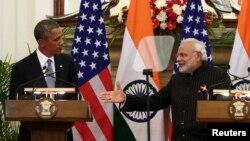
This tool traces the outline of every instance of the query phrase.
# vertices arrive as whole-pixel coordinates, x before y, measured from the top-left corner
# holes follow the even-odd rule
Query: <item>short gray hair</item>
[[[194,38],[189,38],[182,40],[180,44],[188,42],[194,42],[194,46],[192,47],[194,47],[194,51],[199,52],[203,53],[202,54],[202,59],[203,61],[207,61],[208,59],[208,58],[205,45],[204,43]]]

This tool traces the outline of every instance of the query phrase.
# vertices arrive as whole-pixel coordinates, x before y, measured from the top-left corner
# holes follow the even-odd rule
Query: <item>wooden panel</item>
[[[231,101],[204,101],[200,100],[198,101],[197,102],[197,107],[196,120],[199,122],[250,122],[250,118],[248,115],[248,118],[246,120],[242,121],[236,121],[232,119],[231,118],[228,114],[228,110],[227,112],[228,106]]]
[[[51,119],[45,120],[48,121],[91,121],[92,119],[89,109],[88,102],[84,101],[70,100],[65,100],[63,101],[56,101],[57,107],[58,105],[58,110],[55,116]],[[35,105],[37,101],[31,100],[7,100],[6,103],[5,116],[5,120],[10,121],[44,121],[44,119],[39,118],[36,114],[34,110]]]
[[[64,0],[54,0],[54,16],[63,16],[64,14]]]

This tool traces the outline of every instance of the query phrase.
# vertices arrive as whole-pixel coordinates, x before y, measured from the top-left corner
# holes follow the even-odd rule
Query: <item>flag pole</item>
[[[146,87],[147,101],[147,132],[148,134],[147,133],[148,137],[148,141],[150,141],[150,103],[149,88],[149,76],[153,77],[152,76],[152,69],[144,69],[143,71],[143,75],[147,76],[146,77]]]

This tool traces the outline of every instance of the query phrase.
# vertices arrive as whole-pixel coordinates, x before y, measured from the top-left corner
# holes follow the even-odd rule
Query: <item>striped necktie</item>
[[[51,66],[52,60],[50,59],[47,60],[47,64],[48,66],[47,67],[48,71],[46,73],[46,79],[47,87],[50,88],[54,88],[55,86],[55,80],[53,72],[52,65]]]

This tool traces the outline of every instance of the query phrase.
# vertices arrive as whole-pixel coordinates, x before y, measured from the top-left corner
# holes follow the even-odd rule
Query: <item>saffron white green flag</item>
[[[157,70],[157,54],[155,48],[154,42],[154,38],[150,8],[148,0],[131,0],[129,8],[124,37],[121,54],[120,60],[116,77],[116,81],[120,81],[122,87],[125,93],[135,95],[146,95],[146,77],[143,73],[143,69],[148,68],[152,68],[153,70]],[[147,112],[133,111],[135,112],[119,112],[115,113],[115,119],[114,124],[115,130],[114,132],[115,136],[115,140],[126,140],[146,141],[148,136],[147,135]],[[163,109],[159,111],[150,111],[150,135],[152,141],[165,141],[165,129],[164,116]],[[160,87],[159,72],[153,72],[153,77],[149,77],[150,85],[149,89],[149,93],[152,94],[158,91]]]
[[[248,67],[250,67],[250,20],[249,15],[250,5],[250,1],[248,0],[247,0],[242,1],[242,2],[240,14],[238,18],[238,23],[232,52],[230,60],[230,68],[229,73],[239,77],[244,77],[248,75]],[[248,81],[242,79],[235,81],[233,81],[234,88],[236,89],[244,90],[248,90],[250,89],[250,85],[249,81]],[[235,79],[232,75],[230,79]],[[245,79],[249,80],[249,77]]]

